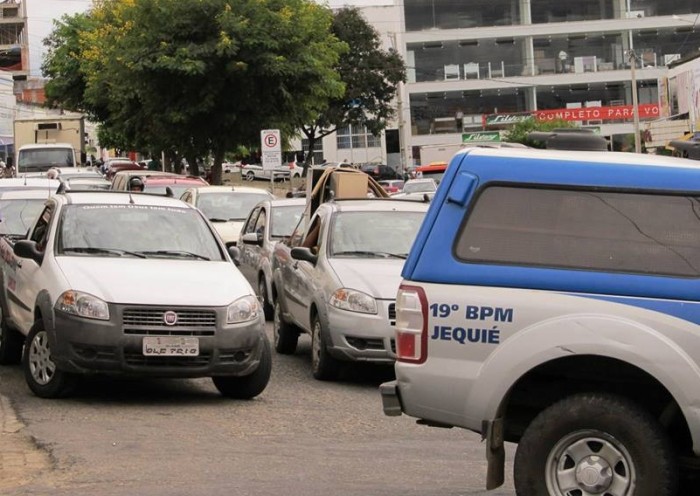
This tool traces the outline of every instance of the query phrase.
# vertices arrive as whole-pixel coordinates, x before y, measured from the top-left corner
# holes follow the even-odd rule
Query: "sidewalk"
[[[36,446],[33,439],[23,433],[24,424],[19,421],[8,399],[0,394],[0,495],[6,490],[15,489],[29,482],[37,477],[43,472],[51,468],[51,460],[48,453]]]

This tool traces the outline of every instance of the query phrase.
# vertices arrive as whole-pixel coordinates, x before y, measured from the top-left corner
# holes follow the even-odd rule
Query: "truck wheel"
[[[77,381],[76,375],[59,370],[51,359],[51,353],[48,336],[42,321],[38,319],[32,327],[28,335],[24,351],[23,364],[25,379],[30,389],[38,396],[44,398],[59,398],[68,394],[74,387]]]
[[[273,319],[273,308],[270,302],[270,299],[267,293],[267,287],[265,281],[264,275],[261,274],[259,278],[258,287],[258,294],[261,299],[265,320],[268,321]]]
[[[330,355],[327,349],[327,344],[324,342],[322,325],[318,316],[319,315],[315,315],[312,322],[312,347],[311,351],[312,365],[312,372],[315,379],[322,380],[334,380],[338,377],[341,365],[339,361]]]
[[[245,176],[245,179],[248,181],[253,181],[255,178],[255,173],[252,171],[248,171]]]
[[[8,327],[0,315],[0,365],[9,365],[21,363],[22,349],[24,342],[24,337],[17,331]]]
[[[273,330],[273,334],[275,351],[280,354],[294,354],[297,347],[299,335],[299,329],[295,326],[286,322],[282,316],[281,305],[279,301],[274,302]]]
[[[632,402],[624,398],[608,394],[586,393],[565,398],[541,412],[527,428],[518,445],[514,465],[514,480],[517,496],[539,496],[547,494],[558,496],[590,495],[622,496],[632,494],[636,496],[670,496],[676,494],[678,479],[675,454],[662,428],[650,414]]]
[[[229,398],[238,399],[251,399],[261,394],[268,384],[271,374],[271,366],[272,362],[270,345],[267,337],[262,337],[263,348],[258,367],[251,374],[244,376],[213,376],[212,380],[215,386],[222,395]]]

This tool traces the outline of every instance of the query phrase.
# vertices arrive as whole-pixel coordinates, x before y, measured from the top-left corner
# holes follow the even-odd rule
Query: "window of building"
[[[695,197],[601,191],[537,189],[502,186],[494,186],[484,190],[458,235],[455,247],[456,256],[466,262],[505,264],[678,276],[700,277],[700,198]]]
[[[467,2],[451,0],[404,0],[404,12],[407,31],[418,31],[428,29],[460,29],[487,26],[520,24],[520,0],[471,0]]]
[[[322,140],[318,139],[315,143],[314,151],[312,161],[313,164],[321,164],[324,160],[322,144]],[[306,138],[302,138],[302,144],[303,156],[306,157],[309,151],[309,140]]]
[[[375,147],[381,147],[381,138],[378,136],[374,136],[369,132],[365,126],[345,126],[347,127],[339,128],[336,132],[338,149],[355,149]]]

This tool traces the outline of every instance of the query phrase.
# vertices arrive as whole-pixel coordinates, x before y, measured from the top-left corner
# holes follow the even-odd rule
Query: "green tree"
[[[100,0],[89,14],[89,28],[72,37],[59,33],[54,41],[57,47],[67,44],[84,57],[79,69],[85,82],[83,107],[91,109],[111,139],[122,140],[125,148],[163,150],[170,158],[187,157],[191,165],[197,157],[214,156],[213,183],[220,183],[223,154],[239,146],[259,143],[260,129],[277,128],[291,136],[298,118],[312,119],[317,113],[317,102],[341,95],[344,88],[335,70],[344,45],[331,32],[332,12],[310,0],[200,0],[193,2],[178,0]],[[51,91],[53,101],[69,109],[75,103],[53,78],[47,86],[55,85]],[[52,77],[58,79],[67,75],[60,71],[66,64],[59,60],[67,50],[50,52],[45,67],[55,68]],[[70,17],[63,24],[75,24]]]
[[[535,141],[528,138],[529,133],[535,131],[551,131],[555,129],[566,128],[571,128],[576,127],[572,122],[560,119],[549,121],[538,121],[534,116],[532,118],[518,122],[505,134],[504,141],[519,143],[535,148],[544,148],[545,144],[539,141]]]
[[[315,119],[309,120],[301,116],[297,120],[299,129],[309,142],[309,151],[306,157],[304,174],[308,168],[317,141],[343,127],[349,125],[366,127],[368,131],[376,136],[385,128],[389,119],[394,116],[396,111],[393,101],[397,93],[399,83],[405,82],[406,70],[403,60],[397,51],[392,48],[387,51],[382,50],[378,33],[365,19],[357,8],[343,8],[336,12],[333,19],[332,30],[338,39],[346,43],[349,49],[342,54],[336,69],[345,86],[345,92],[341,95],[327,100]]]

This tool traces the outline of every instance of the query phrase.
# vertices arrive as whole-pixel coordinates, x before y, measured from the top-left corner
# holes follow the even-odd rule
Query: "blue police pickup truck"
[[[488,465],[486,487],[499,487],[504,481],[505,442],[518,443],[514,461],[514,484],[519,496],[625,495],[664,496],[677,494],[680,475],[692,474],[700,458],[700,188],[700,168],[696,162],[677,158],[607,152],[572,152],[545,150],[470,149],[457,154],[449,165],[404,267],[396,302],[396,380],[380,385],[386,415],[410,415],[426,425],[463,428],[480,434],[485,441]]]

